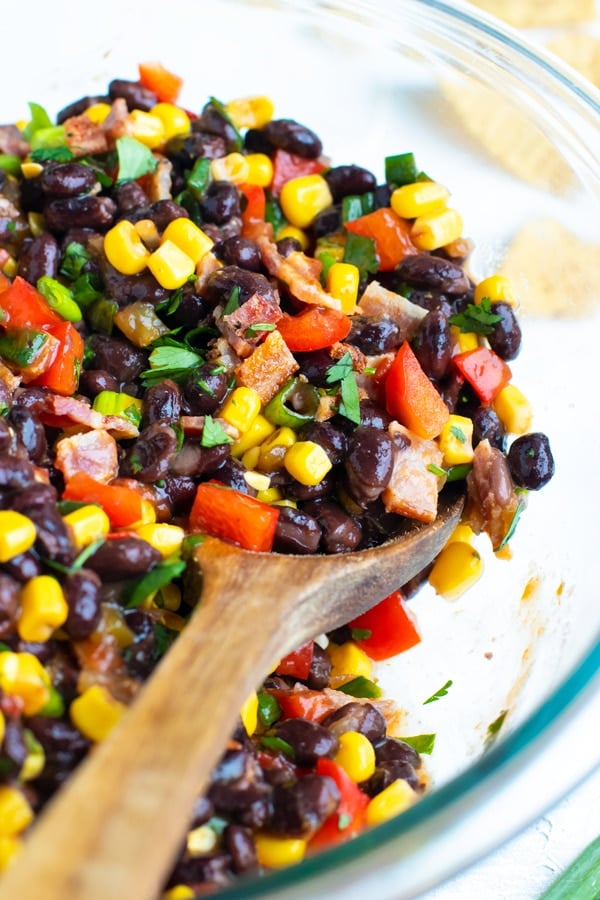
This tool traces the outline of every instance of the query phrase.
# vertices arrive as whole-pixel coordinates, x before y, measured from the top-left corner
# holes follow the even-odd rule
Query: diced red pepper
[[[273,156],[273,176],[271,187],[273,195],[277,196],[286,182],[294,178],[312,174],[318,174],[322,172],[326,169],[326,165],[318,159],[307,159],[278,148]]]
[[[183,79],[168,70],[160,62],[145,62],[138,65],[140,80],[142,85],[155,93],[159,101],[173,103],[177,100],[183,84]]]
[[[395,591],[371,609],[349,622],[349,628],[371,632],[368,637],[356,639],[357,645],[372,659],[378,661],[388,659],[416,645],[421,641],[421,637],[400,591]]]
[[[500,391],[511,379],[512,373],[508,365],[491,349],[483,346],[459,354],[453,357],[452,362],[461,374],[469,383],[484,404],[491,404]]]
[[[106,484],[97,481],[84,472],[78,472],[68,480],[63,492],[63,499],[98,504],[104,509],[113,527],[129,526],[142,521],[144,510],[144,497],[136,490],[122,485]]]
[[[449,417],[449,411],[441,396],[424,371],[407,341],[405,341],[399,349],[387,375],[385,386],[387,412],[420,437],[430,439],[438,436]]]
[[[406,220],[401,218],[389,207],[383,207],[372,212],[345,223],[345,228],[350,232],[373,239],[381,271],[392,271],[406,256],[419,253],[413,242],[410,235],[411,224]]]
[[[264,221],[266,208],[266,198],[264,188],[258,185],[246,184],[242,184],[237,187],[245,197],[246,203],[241,215],[243,227],[249,227],[257,222]]]
[[[295,352],[306,352],[326,348],[339,341],[343,341],[351,329],[351,322],[350,317],[336,310],[325,307],[315,306],[307,306],[303,311],[295,315],[284,314],[277,324],[278,329],[290,351]]]
[[[347,774],[343,768],[331,759],[321,758],[317,761],[316,768],[317,774],[331,778],[335,782],[340,794],[340,803],[336,812],[326,820],[310,841],[309,845],[311,849],[322,849],[332,846],[358,834],[365,826],[365,813],[370,799]]]
[[[46,387],[63,396],[71,396],[76,391],[84,353],[84,340],[71,322],[61,321],[60,323],[47,328],[48,333],[60,341],[60,347],[57,355],[51,366],[40,376],[34,381],[35,385]]]
[[[295,650],[284,657],[280,662],[275,671],[279,676],[288,676],[304,680],[308,678],[311,669],[314,653],[314,642],[310,640]]]
[[[4,313],[4,317],[0,312],[0,322],[3,326],[12,328],[25,327],[47,329],[51,326],[64,322],[61,316],[52,309],[36,288],[20,276],[18,274],[10,285],[0,291],[0,310]]]
[[[276,698],[281,708],[284,718],[304,718],[308,720],[318,722],[335,709],[335,704],[327,695],[320,691],[311,690],[307,688],[307,690],[295,691],[273,690],[269,692]]]
[[[205,482],[198,486],[190,515],[190,530],[198,532],[204,532],[239,545],[246,549],[256,551],[268,551],[272,549],[280,509],[262,502],[239,491],[227,487],[216,482]]]

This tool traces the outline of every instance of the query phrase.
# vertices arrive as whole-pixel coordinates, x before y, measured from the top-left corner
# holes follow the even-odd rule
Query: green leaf
[[[352,264],[358,267],[362,279],[369,273],[376,273],[379,267],[379,263],[376,252],[375,241],[371,238],[349,232],[347,232],[344,248],[343,262]]]
[[[372,636],[372,631],[368,629],[356,628],[351,628],[351,635],[353,640],[358,641],[367,639]]]
[[[191,194],[197,201],[201,201],[203,197],[210,180],[210,160],[206,158],[197,158],[191,170],[184,175],[185,179],[186,185]]]
[[[282,711],[280,706],[276,698],[267,692],[258,692],[258,717],[259,721],[264,728],[269,728],[281,717]]]
[[[507,545],[514,535],[516,528],[521,516],[527,505],[525,499],[519,499],[512,519],[506,533],[498,545],[492,549],[497,552]]]
[[[241,289],[239,285],[236,285],[231,292],[222,313],[223,316],[227,316],[231,314],[240,307],[240,303]]]
[[[139,141],[129,136],[124,136],[116,140],[116,146],[118,158],[118,172],[116,182],[118,184],[130,180],[134,180],[145,174],[155,171],[158,163],[157,159],[153,156],[152,151]]]
[[[90,261],[91,257],[84,245],[76,241],[71,241],[65,249],[60,262],[59,269],[59,273],[71,281],[75,281],[82,273],[84,266]]]
[[[508,710],[504,709],[493,722],[488,725],[486,735],[485,746],[487,750],[494,742],[505,720]]]
[[[277,199],[268,191],[266,191],[265,216],[265,221],[270,223],[273,227],[275,237],[283,227],[288,224]]]
[[[202,357],[197,353],[189,349],[178,342],[175,346],[164,345],[155,347],[152,351],[149,358],[150,368],[141,373],[140,378],[146,386],[162,380],[167,377],[174,378],[189,374],[189,370],[198,367],[202,361]]]
[[[436,736],[435,732],[430,734],[423,734],[407,737],[402,735],[399,739],[413,748],[418,753],[422,755],[427,755],[433,752]]]
[[[51,128],[53,125],[52,121],[46,110],[41,105],[30,101],[28,105],[30,110],[31,118],[23,131],[23,137],[29,144],[37,131],[47,128]]]
[[[351,355],[348,351],[328,370],[326,380],[328,384],[340,383],[340,390],[341,400],[338,412],[356,424],[360,424],[360,401],[356,379],[353,370],[353,363]]]
[[[278,737],[265,735],[260,740],[262,746],[274,752],[278,752],[283,754],[293,761],[295,758],[295,752],[293,747],[286,741]]]
[[[342,692],[358,698],[365,698],[376,699],[382,696],[382,689],[372,681],[363,676],[357,676],[357,677],[342,685],[337,688],[341,692]]]
[[[337,825],[339,831],[343,831],[347,829],[351,825],[353,821],[353,817],[347,813],[342,813],[338,815],[338,821]]]
[[[353,370],[353,363],[352,358],[348,351],[327,370],[326,381],[329,384],[334,384],[343,381]]]
[[[40,147],[32,151],[29,156],[31,161],[41,164],[48,162],[52,162],[61,163],[68,162],[74,158],[74,155],[70,148],[65,145],[53,147]]]
[[[167,651],[177,637],[178,636],[178,632],[168,628],[161,623],[154,623],[153,629],[155,640],[154,655],[157,659],[162,657]]]
[[[453,684],[453,680],[448,680],[445,684],[425,701],[424,701],[423,705],[438,701],[441,698],[447,695],[449,689]]]
[[[187,564],[183,560],[175,562],[161,562],[129,587],[124,593],[125,597],[125,604],[127,608],[134,608],[142,604],[146,598],[182,574]]]
[[[470,304],[461,312],[449,317],[448,321],[452,325],[459,327],[460,331],[464,333],[473,333],[481,335],[487,335],[493,332],[495,324],[501,320],[501,316],[492,312],[491,307],[491,302],[488,297],[484,297],[480,304]]]
[[[200,442],[201,446],[209,448],[229,443],[233,443],[233,439],[224,429],[219,422],[215,421],[209,414],[204,417],[204,423]]]
[[[461,443],[465,443],[467,439],[464,431],[460,427],[456,425],[452,425],[450,428],[450,433]]]

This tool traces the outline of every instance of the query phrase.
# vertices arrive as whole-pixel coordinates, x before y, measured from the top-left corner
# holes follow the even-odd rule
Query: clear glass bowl
[[[26,117],[28,99],[42,103],[53,113],[78,96],[103,92],[111,77],[136,78],[138,61],[156,59],[186,79],[181,104],[198,109],[211,94],[222,99],[265,93],[274,99],[277,116],[295,118],[318,131],[334,164],[360,162],[382,177],[384,156],[413,150],[421,168],[449,187],[475,246],[471,270],[479,278],[510,266],[520,298],[525,349],[513,365],[513,379],[534,405],[534,428],[549,433],[558,471],[552,483],[531,498],[511,546],[512,560],[499,560],[483,545],[486,568],[484,579],[453,604],[442,600],[426,587],[412,602],[424,638],[420,645],[377,670],[381,683],[406,712],[405,733],[437,733],[434,753],[426,759],[433,787],[421,802],[399,818],[300,865],[225,891],[222,897],[357,898],[370,889],[378,899],[412,897],[447,878],[517,832],[563,795],[599,760],[595,750],[578,746],[574,723],[598,710],[600,613],[593,562],[598,534],[600,429],[596,391],[596,337],[600,305],[599,270],[600,171],[592,149],[600,147],[600,99],[576,75],[492,20],[462,5],[426,0],[383,2],[352,0],[222,0],[218,3],[148,0],[142,6],[106,0],[94,14],[93,26],[72,36],[76,8],[61,2],[36,10],[36,27],[27,36],[27,58],[21,41],[10,42],[5,70],[19,72],[3,101],[3,121]],[[450,679],[449,694],[434,704],[422,702]],[[525,227],[524,250],[515,254],[515,236]],[[493,740],[489,726],[505,717]]]

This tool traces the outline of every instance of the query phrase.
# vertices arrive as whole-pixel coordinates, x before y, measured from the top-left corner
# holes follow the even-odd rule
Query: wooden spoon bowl
[[[244,700],[284,655],[307,640],[345,624],[422,571],[441,550],[460,518],[465,497],[445,491],[440,497],[439,515],[432,525],[415,525],[377,548],[331,556],[294,556],[249,552],[209,537],[196,549],[193,575],[202,598],[189,622],[109,738],[97,745],[35,823],[23,853],[0,880],[0,900],[109,900],[153,900],[169,872],[185,834],[197,795],[202,792],[231,734]]]

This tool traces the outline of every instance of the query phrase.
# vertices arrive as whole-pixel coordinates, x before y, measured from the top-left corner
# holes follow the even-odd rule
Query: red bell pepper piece
[[[140,80],[142,85],[155,93],[159,101],[164,102],[174,103],[178,97],[183,84],[183,79],[168,70],[160,62],[145,62],[138,65]]]
[[[391,271],[408,255],[412,255],[418,252],[410,236],[411,225],[407,220],[400,218],[390,207],[383,207],[372,212],[345,223],[345,228],[351,232],[374,240],[380,271]]]
[[[277,196],[286,182],[294,178],[312,174],[319,174],[326,169],[326,165],[318,159],[307,159],[278,148],[273,157],[273,177],[271,185],[271,189],[274,196]]]
[[[257,222],[264,221],[266,208],[266,198],[264,188],[258,185],[246,184],[242,184],[237,187],[244,196],[246,200],[246,204],[241,215],[243,227],[247,227],[252,225]]]
[[[484,404],[491,404],[499,392],[511,380],[512,374],[510,367],[492,350],[484,346],[458,354],[451,361],[462,375],[469,383]]]
[[[350,628],[369,631],[371,635],[356,640],[357,645],[372,659],[378,661],[387,659],[407,650],[420,642],[421,637],[415,624],[407,608],[401,592],[397,590],[391,594],[371,609],[349,622]]]
[[[310,841],[309,845],[311,849],[321,849],[332,846],[358,834],[365,826],[365,814],[370,798],[352,780],[341,766],[327,758],[321,758],[317,761],[316,768],[317,774],[329,777],[335,782],[340,794],[340,803],[336,812],[326,820]]]
[[[282,659],[274,672],[281,676],[288,676],[304,680],[308,678],[312,664],[314,653],[314,642],[311,640],[305,643]]]
[[[58,324],[48,327],[47,332],[60,341],[60,348],[52,365],[40,376],[34,381],[35,385],[47,387],[56,393],[66,396],[72,396],[76,391],[84,353],[84,340],[71,322],[62,321]]]
[[[238,545],[246,549],[256,551],[268,551],[272,549],[280,509],[262,502],[239,491],[227,487],[216,482],[205,482],[198,486],[190,515],[190,527],[192,531],[207,533]]]
[[[405,341],[399,349],[386,377],[385,388],[387,412],[420,437],[430,439],[438,436],[449,417],[449,411],[441,396],[424,371],[407,341]]]
[[[278,701],[284,718],[303,718],[310,721],[319,722],[336,707],[333,702],[324,692],[307,689],[299,691],[271,690],[270,692]]]
[[[0,324],[10,328],[25,327],[47,329],[64,321],[61,316],[52,309],[36,288],[17,274],[11,284],[0,292]]]
[[[123,485],[105,484],[97,481],[84,472],[78,472],[68,480],[62,495],[62,499],[98,504],[104,509],[113,527],[120,527],[132,525],[142,520],[144,511],[144,497],[136,490]]]
[[[350,317],[338,311],[327,307],[307,306],[304,310],[295,315],[284,314],[277,324],[278,329],[290,351],[295,352],[306,352],[326,348],[339,341],[343,341],[350,331],[351,325]]]

